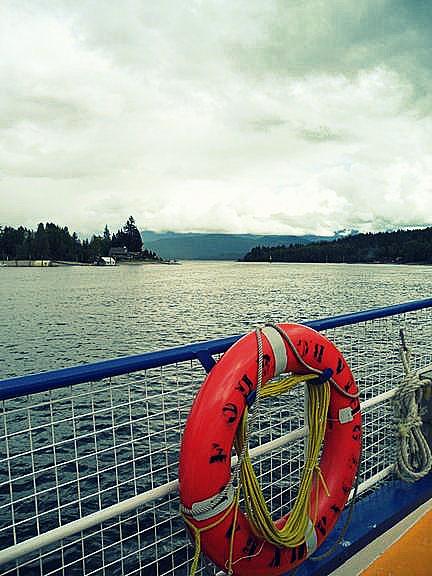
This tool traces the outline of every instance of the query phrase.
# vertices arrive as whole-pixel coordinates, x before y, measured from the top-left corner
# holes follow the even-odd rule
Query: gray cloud
[[[311,129],[304,128],[299,131],[299,135],[305,139],[314,142],[319,142],[337,141],[345,139],[341,133],[333,132],[329,127],[325,126],[318,126],[318,127]]]
[[[142,228],[273,233],[329,232],[346,226],[369,230],[432,222],[432,75],[429,61],[432,45],[432,10],[428,2],[395,0],[343,1],[202,1],[145,3],[137,0],[114,3],[91,1],[7,0],[0,5],[0,223],[36,225],[39,220],[54,220],[86,233],[101,230],[106,222],[114,229],[132,212]]]

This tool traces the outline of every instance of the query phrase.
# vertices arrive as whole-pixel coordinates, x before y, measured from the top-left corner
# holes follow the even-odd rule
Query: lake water
[[[154,350],[192,342],[243,333],[267,321],[295,321],[311,319],[427,297],[432,294],[432,268],[423,266],[240,263],[234,262],[185,262],[178,266],[156,265],[129,265],[110,267],[0,268],[0,379],[17,375]]]

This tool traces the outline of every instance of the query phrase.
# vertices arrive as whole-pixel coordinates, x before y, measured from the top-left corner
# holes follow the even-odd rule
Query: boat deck
[[[429,510],[398,539],[388,548],[365,570],[360,574],[363,576],[405,576],[410,573],[413,576],[429,576],[432,572],[431,564],[432,560],[432,509],[429,505]]]
[[[432,560],[432,498],[424,503],[391,528],[379,536],[331,573],[331,576],[404,576],[408,574],[414,576],[421,576],[431,574],[430,564]]]

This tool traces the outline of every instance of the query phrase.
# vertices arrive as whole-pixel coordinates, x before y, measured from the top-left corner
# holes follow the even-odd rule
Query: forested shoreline
[[[153,251],[144,249],[140,233],[136,227],[134,218],[131,216],[122,228],[112,235],[106,225],[103,235],[94,235],[89,239],[81,240],[75,232],[71,233],[67,226],[63,227],[53,223],[39,224],[36,231],[20,226],[16,228],[9,226],[0,227],[0,260],[49,260],[92,263],[101,257],[109,255],[112,248],[126,248],[128,253],[132,254],[135,260],[161,260]]]
[[[271,247],[265,246],[257,246],[247,253],[242,260],[248,262],[270,261],[275,262],[327,263],[411,263],[432,264],[432,226],[423,229],[407,230],[400,230],[391,232],[369,233],[363,233],[354,235],[328,242],[311,243],[306,245],[294,244]]]
[[[432,226],[421,229],[357,234],[331,241],[320,241],[307,244],[293,243],[288,245],[268,246],[263,245],[252,248],[241,260],[247,262],[269,261],[274,262],[335,263],[411,263],[432,264]],[[140,233],[132,215],[121,229],[112,234],[106,225],[102,235],[94,235],[89,239],[80,239],[75,232],[70,232],[67,226],[62,227],[53,223],[40,223],[35,231],[25,227],[0,226],[0,260],[47,260],[92,263],[102,256],[108,256],[117,248],[125,248],[129,256],[135,260],[162,260],[155,252],[144,248]]]

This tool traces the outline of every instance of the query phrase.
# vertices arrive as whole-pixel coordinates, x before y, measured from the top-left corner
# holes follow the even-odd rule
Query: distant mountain
[[[242,257],[255,246],[274,246],[294,244],[306,244],[321,241],[330,241],[337,237],[309,235],[299,236],[290,235],[286,236],[272,235],[267,236],[247,234],[217,234],[195,233],[180,233],[172,232],[160,233],[149,231],[142,231],[141,234],[145,248],[155,252],[165,259],[194,260],[236,260]]]

